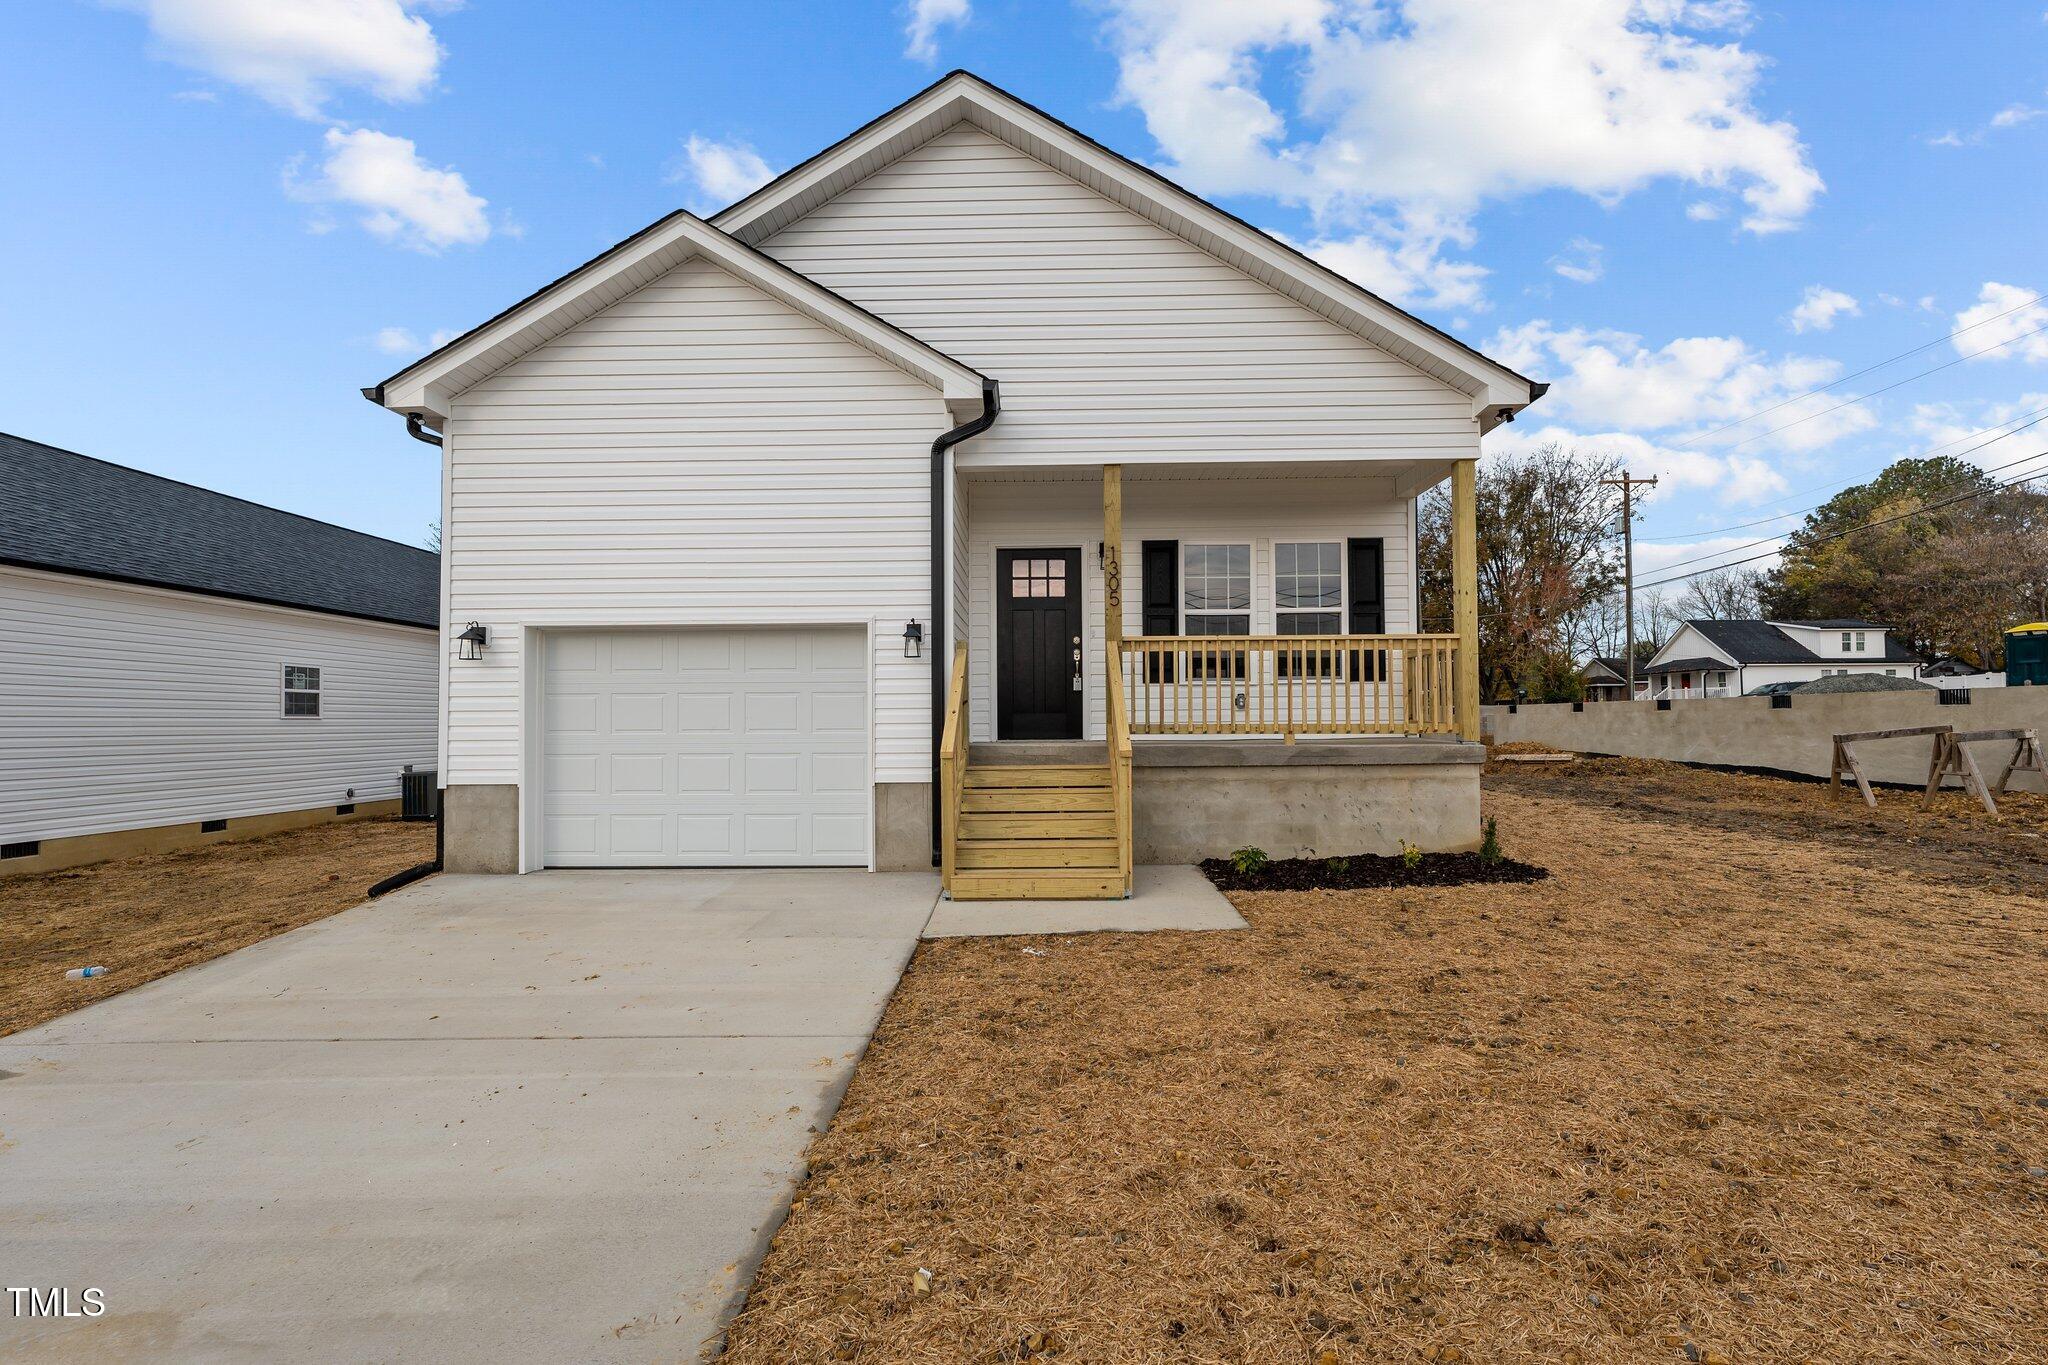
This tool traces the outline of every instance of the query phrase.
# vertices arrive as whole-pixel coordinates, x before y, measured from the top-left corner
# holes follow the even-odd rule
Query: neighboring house
[[[0,756],[0,874],[36,871],[397,809],[402,769],[435,760],[439,558],[435,554],[16,437],[0,436]]]
[[[1891,638],[1889,627],[1861,620],[1782,621],[1744,620],[1689,620],[1677,629],[1642,670],[1650,680],[1650,698],[1741,696],[1775,684],[1798,684],[1829,676],[1869,673],[1910,679],[1918,677],[1921,660]]]
[[[1581,673],[1587,701],[1614,701],[1626,699],[1628,687],[1625,659],[1612,656],[1595,656],[1583,666]],[[1640,668],[1635,683],[1636,692],[1641,695],[1648,684]]]
[[[1276,854],[1476,845],[1478,722],[1472,477],[1482,435],[1544,389],[979,78],[956,72],[711,219],[675,212],[365,393],[445,448],[444,804],[449,867],[510,872],[553,866],[731,864],[941,867],[955,897],[1126,893],[1130,861],[1176,861],[1256,842]],[[1416,634],[1415,498],[1452,479],[1460,628]]]

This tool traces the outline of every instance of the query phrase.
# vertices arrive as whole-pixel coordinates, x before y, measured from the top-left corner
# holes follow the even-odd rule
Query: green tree
[[[1766,575],[1759,592],[1765,616],[1780,620],[1843,618],[1868,619],[1892,627],[1901,643],[1924,655],[1955,655],[1987,669],[2002,665],[2002,629],[2041,614],[2048,597],[2048,497],[2023,486],[2005,488],[1980,468],[1949,457],[1897,461],[1868,483],[1845,490],[1814,511],[1788,539],[1777,566]]]

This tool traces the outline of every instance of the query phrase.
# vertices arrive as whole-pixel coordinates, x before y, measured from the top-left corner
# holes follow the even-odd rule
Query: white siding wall
[[[450,630],[476,618],[492,630],[485,659],[450,665],[448,783],[520,782],[521,674],[527,627],[870,622],[875,629],[875,781],[929,780],[929,673],[936,647],[916,662],[902,659],[903,623],[929,619],[928,478],[930,441],[953,424],[935,391],[833,332],[701,261],[689,262],[458,396],[447,429]]]
[[[1126,479],[1123,489],[1125,634],[1142,635],[1142,541],[1167,539],[1201,543],[1248,543],[1252,548],[1251,633],[1271,633],[1276,629],[1272,549],[1274,541],[1341,541],[1351,537],[1383,537],[1387,632],[1406,633],[1416,630],[1412,500],[1395,497],[1391,479],[1286,478],[1144,481]],[[1088,629],[1084,649],[1084,710],[1087,738],[1104,738],[1104,585],[1095,550],[1103,535],[1100,480],[1050,483],[977,482],[969,487],[967,583],[970,597],[971,737],[978,742],[994,740],[996,556],[1000,549],[1080,547]]]
[[[436,745],[436,639],[433,631],[0,567],[0,841],[55,838],[305,809],[339,803],[396,799],[402,766],[432,764]],[[281,714],[281,670],[288,663],[321,669],[321,717],[285,719]]]
[[[1000,380],[1004,413],[993,430],[959,447],[962,466],[1196,459],[1461,458],[1479,454],[1470,399],[977,128],[962,124],[891,164],[767,240],[764,250],[952,356]]]

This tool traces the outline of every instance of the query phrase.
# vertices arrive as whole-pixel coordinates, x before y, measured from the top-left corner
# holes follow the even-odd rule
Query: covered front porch
[[[950,489],[948,680],[940,758],[941,855],[948,891],[957,898],[1128,894],[1132,861],[1185,861],[1255,842],[1275,853],[1366,851],[1371,844],[1467,847],[1478,839],[1475,460],[955,470]],[[1452,491],[1453,629],[1419,631],[1415,497],[1448,478]]]

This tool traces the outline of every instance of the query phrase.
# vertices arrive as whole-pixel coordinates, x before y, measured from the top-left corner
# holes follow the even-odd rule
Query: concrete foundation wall
[[[932,810],[931,787],[929,783],[877,783],[874,789],[876,870],[884,872],[901,871],[929,871],[932,866]]]
[[[1480,839],[1480,749],[1476,745],[1445,742],[1375,745],[1304,744],[1295,746],[1191,744],[1134,745],[1134,860],[1139,863],[1188,863],[1253,844],[1275,857],[1398,853],[1403,840],[1429,852],[1476,849]]]
[[[445,867],[450,872],[509,874],[518,872],[519,788],[513,784],[454,784],[443,790]],[[928,871],[931,867],[931,789],[929,783],[878,783],[874,787],[876,865],[879,871]]]
[[[1830,771],[1833,734],[1942,724],[1964,731],[2031,727],[2048,735],[2048,688],[1973,689],[1969,706],[1944,706],[1935,692],[1793,696],[1790,708],[1773,709],[1768,698],[1674,700],[1664,712],[1648,702],[1590,704],[1577,713],[1567,704],[1522,705],[1511,715],[1503,705],[1482,708],[1482,724],[1495,742],[1532,741],[1575,752],[1632,756],[1702,764],[1763,768],[1822,777]],[[1856,754],[1871,781],[1925,785],[1932,741],[1923,737],[1863,742]],[[1987,742],[1970,746],[1978,764],[1992,781],[2012,750],[2011,742]],[[2014,777],[2014,790],[2044,791],[2040,778],[2027,774]]]
[[[400,814],[402,802],[394,799],[356,803],[352,814],[338,814],[336,806],[227,818],[225,831],[201,832],[198,821],[129,830],[42,840],[37,854],[0,861],[0,877],[59,870],[144,854],[165,852],[268,835],[319,824],[387,817]]]
[[[517,784],[451,784],[442,791],[443,855],[446,872],[509,874],[518,872],[519,790]]]

